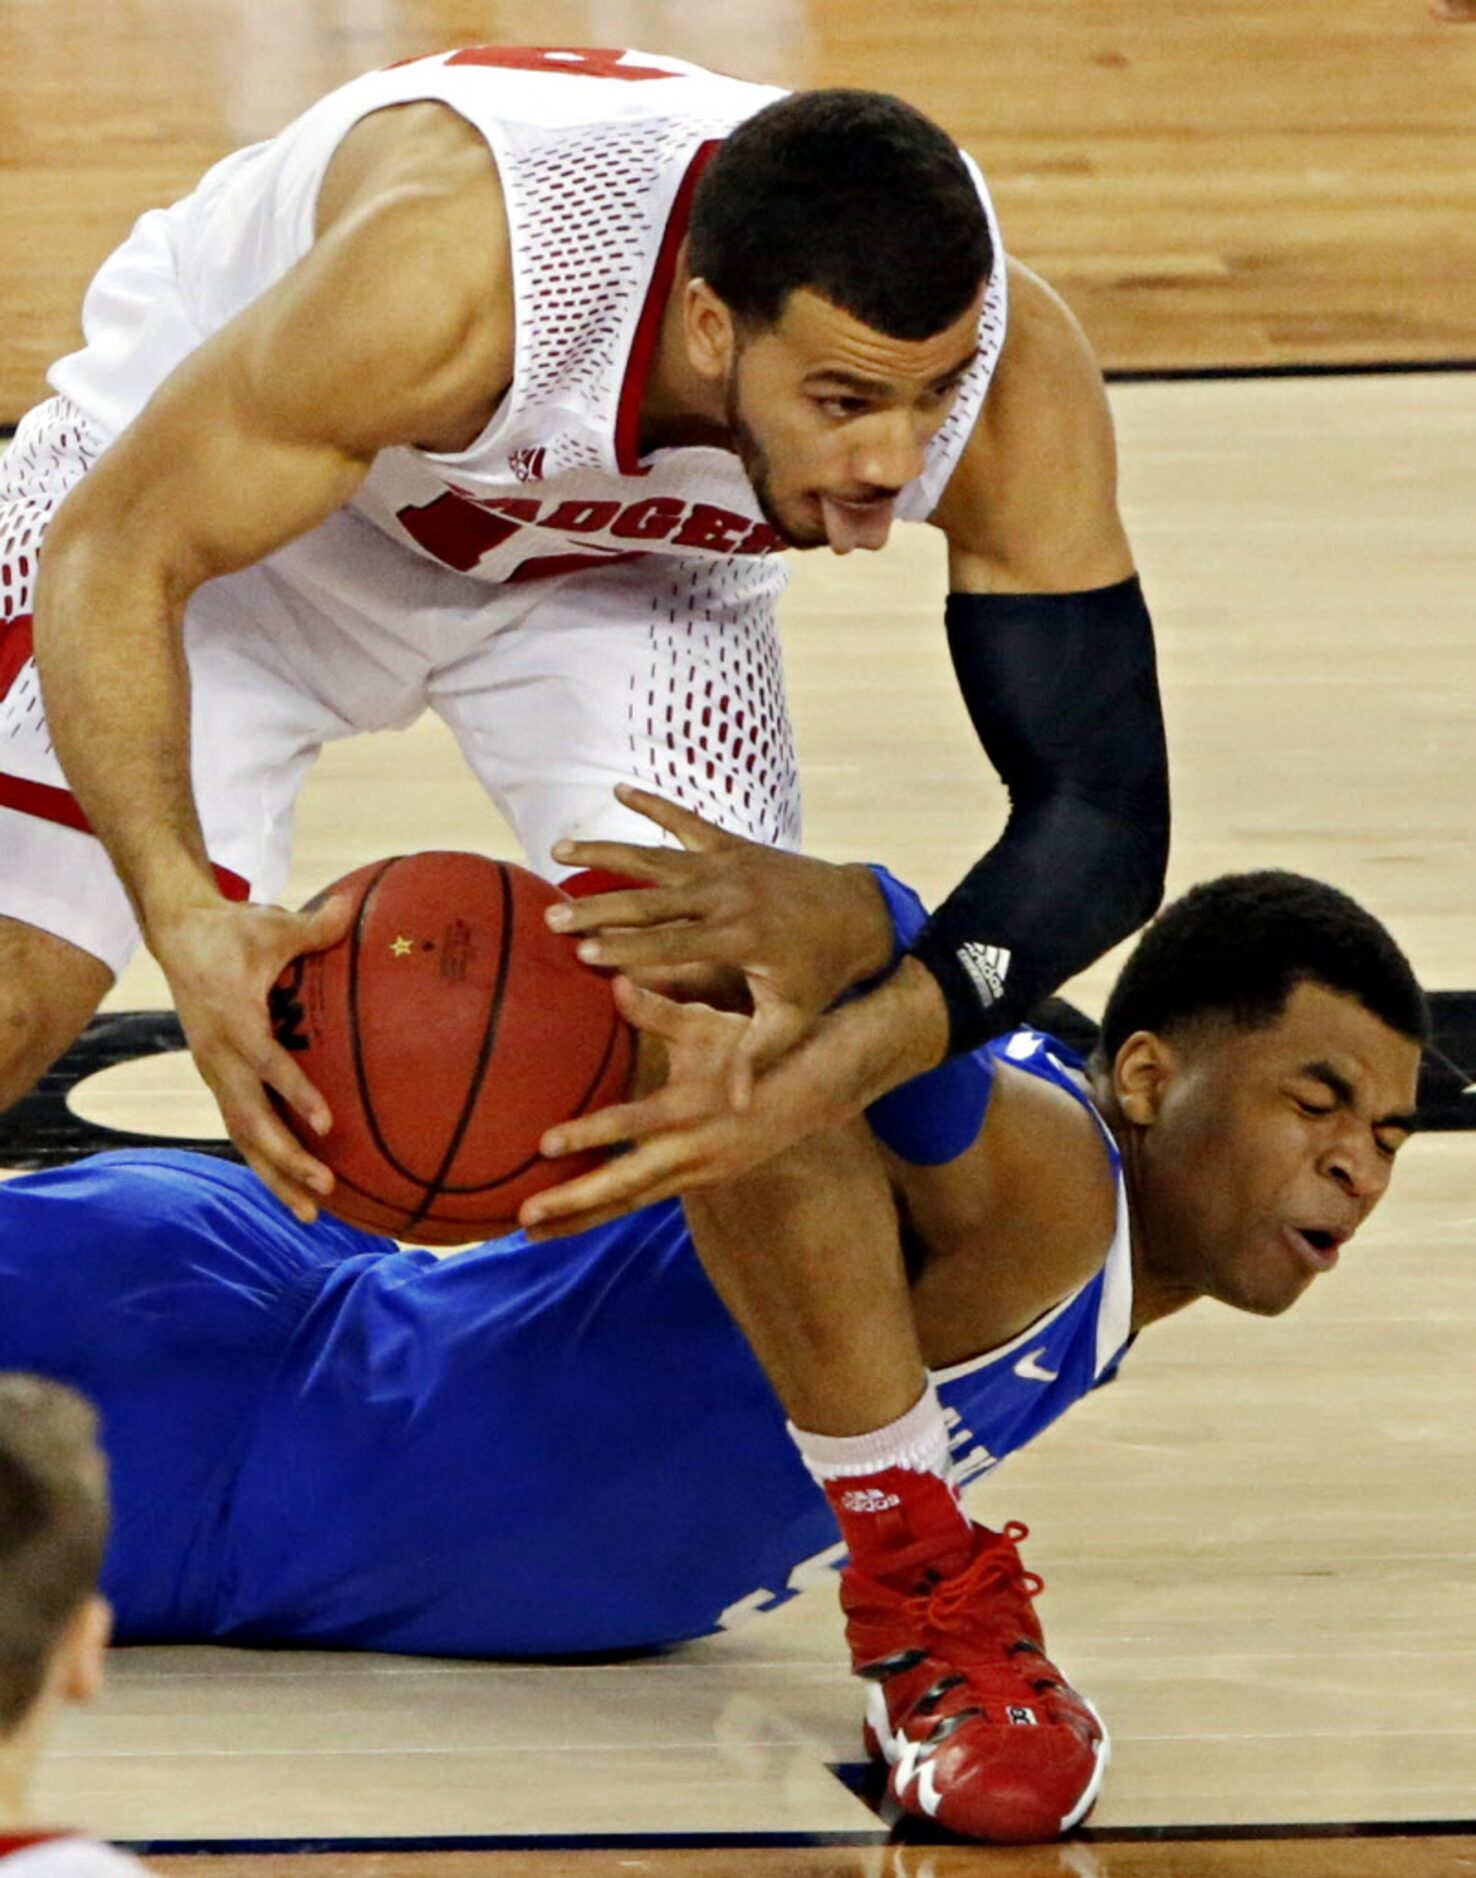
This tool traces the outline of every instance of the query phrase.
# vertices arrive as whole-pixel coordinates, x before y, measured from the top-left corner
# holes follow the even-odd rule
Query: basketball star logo
[[[394,956],[398,958],[409,956],[414,950],[414,940],[402,935],[395,938],[390,944],[389,949]]]

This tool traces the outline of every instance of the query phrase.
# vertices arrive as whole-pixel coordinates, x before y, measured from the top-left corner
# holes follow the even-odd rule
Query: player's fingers
[[[623,804],[641,814],[681,841],[684,848],[694,851],[708,850],[734,842],[736,838],[696,813],[658,794],[627,784],[618,784],[615,789],[616,798]]]
[[[318,1217],[319,1208],[311,1192],[299,1183],[287,1178],[270,1158],[251,1148],[233,1134],[232,1139],[248,1165],[261,1181],[293,1214],[304,1225],[313,1225]]]
[[[566,1220],[603,1210],[607,1218],[651,1202],[659,1187],[665,1196],[676,1188],[661,1183],[687,1181],[691,1173],[683,1159],[688,1149],[689,1136],[667,1136],[608,1162],[589,1173],[534,1195],[520,1208],[519,1223],[529,1229],[558,1219]]]
[[[251,1064],[259,1081],[273,1088],[284,1102],[303,1118],[318,1136],[326,1135],[332,1127],[332,1115],[326,1100],[287,1050],[272,1040],[259,1045]]]
[[[795,1007],[787,1004],[759,1001],[740,1042],[728,1079],[729,1100],[735,1112],[742,1113],[750,1107],[757,1077],[787,1055],[807,1034],[809,1025],[805,1015]]]
[[[642,1032],[669,1042],[691,1035],[703,1019],[696,1007],[681,1005],[652,989],[638,985],[627,977],[617,976],[612,982],[612,990],[617,1010],[626,1021]],[[716,1013],[708,1012],[706,1017],[715,1022],[720,1021]]]
[[[303,928],[299,951],[312,952],[326,949],[346,937],[354,921],[355,911],[353,900],[347,894],[334,894],[320,906],[296,916]]]
[[[605,929],[642,927],[690,918],[696,907],[696,894],[692,887],[653,887],[648,888],[620,889],[586,898],[555,903],[546,910],[546,922],[553,930],[570,934],[597,933]]]
[[[332,1191],[332,1173],[305,1150],[271,1108],[260,1085],[244,1062],[223,1072],[218,1065],[212,1066],[214,1072],[208,1078],[230,1137],[256,1173],[298,1217],[308,1224],[316,1217],[317,1201]]]
[[[689,864],[682,852],[673,848],[614,841],[565,839],[556,843],[551,851],[553,859],[561,865],[587,872],[595,871],[625,876],[659,885],[682,877]]]
[[[584,938],[577,946],[578,957],[586,964],[623,970],[665,966],[675,967],[734,963],[721,936],[700,922],[661,925],[644,930],[613,930]]]
[[[645,1207],[671,1197],[677,1190],[675,1182],[669,1179],[656,1183],[642,1194],[639,1201],[594,1208],[558,1219],[550,1220],[526,1230],[526,1236],[531,1242],[538,1243],[585,1232],[625,1216],[638,1205]]]
[[[637,1142],[681,1128],[691,1127],[715,1117],[710,1093],[693,1085],[671,1085],[637,1102],[607,1106],[554,1126],[540,1139],[540,1152],[545,1158],[555,1159],[632,1142]]]
[[[746,1014],[750,1007],[747,982],[741,970],[719,963],[653,967],[638,974],[637,983],[679,1003],[699,1002],[728,1014]]]

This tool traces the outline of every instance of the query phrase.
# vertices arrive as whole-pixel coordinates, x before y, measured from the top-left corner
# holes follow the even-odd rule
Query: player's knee
[[[19,940],[13,931],[0,935],[0,1112],[22,1098],[78,1035],[110,983],[111,974],[97,960],[43,934]]]

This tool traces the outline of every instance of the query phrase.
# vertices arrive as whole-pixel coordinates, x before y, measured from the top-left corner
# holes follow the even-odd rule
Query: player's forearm
[[[816,1104],[817,1126],[836,1126],[851,1119],[884,1094],[937,1065],[948,1048],[948,1012],[936,980],[916,958],[903,957],[895,970],[865,995],[830,1012],[794,1056],[817,1092],[823,1092],[823,1105]]]
[[[91,825],[110,855],[148,937],[182,906],[217,897],[190,784],[190,687],[182,639],[183,599],[169,595],[162,574],[110,554],[105,538],[60,528],[60,515],[47,542],[35,607],[35,649],[49,726],[59,761]]]
[[[948,613],[950,647],[963,694],[983,746],[1010,791],[1012,810],[1005,833],[937,910],[912,949],[937,979],[950,1013],[952,1051],[968,1049],[1020,1022],[1034,1003],[1148,918],[1161,898],[1169,835],[1168,773],[1151,623],[1135,578],[1079,593],[951,595]]]

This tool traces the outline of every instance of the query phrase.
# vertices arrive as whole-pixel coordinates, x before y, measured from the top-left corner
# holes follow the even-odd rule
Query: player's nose
[[[909,410],[898,409],[879,414],[864,439],[858,439],[858,451],[851,467],[857,482],[877,491],[897,492],[921,475],[925,460],[927,433],[922,433]]]
[[[1366,1132],[1349,1130],[1325,1153],[1323,1171],[1350,1198],[1357,1200],[1367,1210],[1383,1195],[1389,1183],[1391,1168],[1388,1158],[1379,1151],[1377,1144]]]

